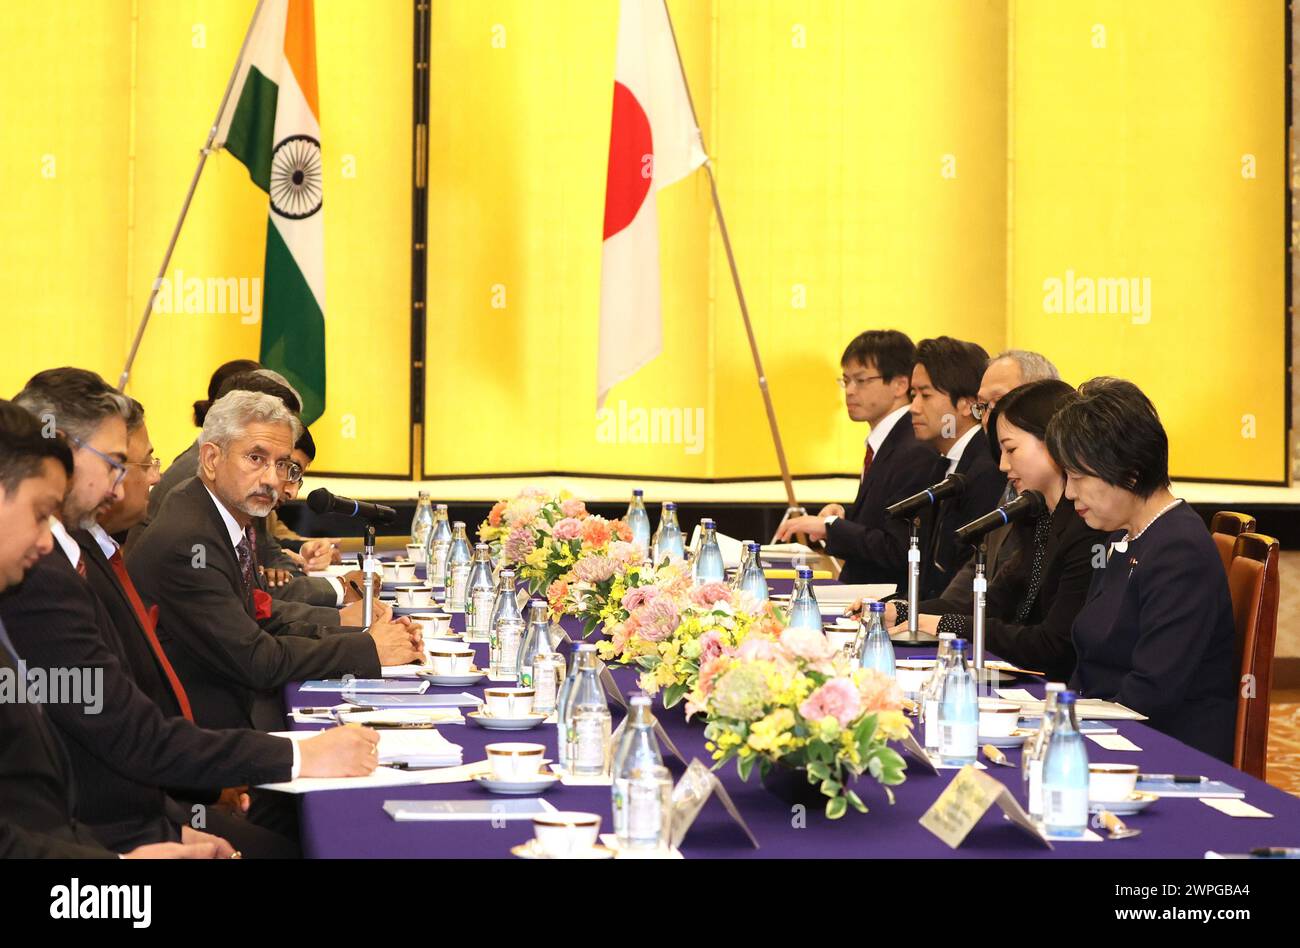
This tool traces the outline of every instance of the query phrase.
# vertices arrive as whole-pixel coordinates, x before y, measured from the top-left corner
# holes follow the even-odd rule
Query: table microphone
[[[937,504],[940,500],[962,494],[967,482],[965,475],[954,472],[939,482],[907,498],[885,508],[886,515],[892,517],[908,517],[926,507]]]
[[[307,506],[317,514],[333,513],[348,517],[362,518],[374,523],[385,524],[397,519],[397,511],[390,507],[335,495],[324,488],[318,488],[310,493],[307,499]]]
[[[973,543],[977,539],[1005,524],[1027,517],[1038,517],[1045,509],[1045,498],[1039,491],[1026,490],[1013,500],[978,518],[958,528],[954,534],[957,543]]]

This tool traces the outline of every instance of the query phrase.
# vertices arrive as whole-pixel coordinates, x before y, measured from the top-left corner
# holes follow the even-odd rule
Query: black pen
[[[1263,847],[1249,850],[1249,856],[1260,858],[1300,858],[1300,848],[1278,847]]]
[[[1177,783],[1201,783],[1208,782],[1209,778],[1202,776],[1179,775],[1173,774],[1139,774],[1138,780],[1151,781],[1163,781]]]

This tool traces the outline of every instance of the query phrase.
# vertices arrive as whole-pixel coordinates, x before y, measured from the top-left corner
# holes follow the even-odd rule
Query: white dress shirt
[[[975,424],[956,441],[946,454],[949,461],[947,472],[950,475],[954,473],[963,455],[966,448],[980,429],[980,424]]]

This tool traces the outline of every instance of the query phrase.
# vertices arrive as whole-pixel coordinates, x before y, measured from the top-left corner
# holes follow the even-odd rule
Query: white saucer
[[[511,853],[518,857],[526,859],[542,859],[557,858],[545,855],[537,848],[536,839],[531,839],[526,842],[511,848]],[[601,845],[597,845],[584,852],[567,858],[601,860],[615,858],[615,852]]]
[[[1019,730],[1007,736],[977,736],[977,742],[981,745],[988,744],[1000,748],[1013,748],[1021,746],[1035,733],[1031,731]]]
[[[487,729],[500,730],[523,730],[530,729],[543,722],[548,715],[535,712],[523,717],[515,718],[494,717],[477,710],[466,713],[465,717],[478,725]]]
[[[1159,798],[1156,794],[1142,791],[1134,791],[1127,800],[1119,801],[1101,802],[1089,801],[1089,813],[1095,813],[1106,810],[1118,816],[1127,816],[1136,814],[1144,810]]]
[[[469,673],[461,675],[439,675],[429,671],[418,672],[419,677],[428,681],[433,685],[446,687],[471,685],[477,683],[487,674],[481,670],[475,670]]]
[[[524,795],[540,793],[544,792],[559,781],[559,777],[551,773],[539,773],[533,777],[525,780],[500,780],[489,774],[477,774],[472,779],[481,786],[493,793],[517,795]]]

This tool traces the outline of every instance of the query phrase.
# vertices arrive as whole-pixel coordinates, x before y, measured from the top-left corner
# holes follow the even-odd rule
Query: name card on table
[[[909,729],[901,742],[903,749],[931,774],[938,775],[938,770],[934,763],[917,740],[914,733]]]
[[[987,811],[996,804],[1010,820],[1049,849],[1054,848],[1041,832],[1004,784],[970,764],[960,770],[936,801],[919,820],[920,824],[954,849],[958,847]]]
[[[679,849],[689,829],[711,795],[716,794],[727,812],[745,833],[754,848],[761,847],[717,775],[698,759],[692,759],[685,772],[674,788],[672,795],[673,814],[671,848],[675,850]]]

